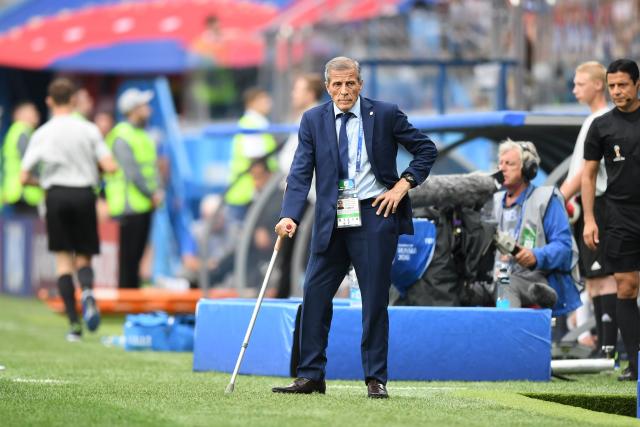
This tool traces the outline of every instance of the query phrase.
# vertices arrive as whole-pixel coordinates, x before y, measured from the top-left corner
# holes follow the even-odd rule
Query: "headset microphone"
[[[504,182],[504,175],[502,171],[501,170],[497,170],[497,171],[491,174],[490,176],[494,178],[499,184],[503,184]]]

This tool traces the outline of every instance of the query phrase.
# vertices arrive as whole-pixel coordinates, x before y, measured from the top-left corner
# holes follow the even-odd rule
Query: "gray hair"
[[[501,156],[506,152],[514,150],[517,151],[522,164],[526,163],[527,161],[531,161],[538,165],[539,165],[541,161],[536,148],[532,142],[528,141],[514,141],[508,138],[499,145],[498,151],[498,155]]]
[[[332,59],[327,62],[325,66],[325,70],[324,75],[326,85],[329,83],[329,75],[330,71],[341,71],[355,69],[357,76],[359,82],[363,82],[362,81],[360,70],[360,64],[355,60],[344,56],[340,56]]]

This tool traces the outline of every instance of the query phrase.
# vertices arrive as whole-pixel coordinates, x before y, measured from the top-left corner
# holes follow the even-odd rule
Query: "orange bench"
[[[115,289],[95,288],[94,295],[101,312],[107,314],[141,313],[160,310],[172,313],[194,313],[197,303],[203,296],[202,290],[194,289],[181,291],[153,288],[131,289]],[[37,295],[53,310],[60,313],[64,311],[62,299],[58,296],[51,296],[48,291],[43,289]],[[238,297],[238,291],[234,288],[210,289],[207,294],[207,298],[233,298]],[[79,312],[81,309],[81,291],[77,290],[76,297]]]

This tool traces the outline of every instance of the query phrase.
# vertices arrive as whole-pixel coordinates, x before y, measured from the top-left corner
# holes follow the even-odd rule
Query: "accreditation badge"
[[[524,227],[521,233],[520,240],[521,245],[525,248],[530,250],[534,248],[536,243],[536,229],[537,227],[533,224],[527,223]]]
[[[338,186],[337,215],[337,228],[343,228],[358,227],[362,225],[360,208],[357,190],[355,187],[355,180],[351,179],[340,179]]]

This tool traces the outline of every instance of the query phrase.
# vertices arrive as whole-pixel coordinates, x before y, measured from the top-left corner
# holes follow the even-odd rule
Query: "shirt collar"
[[[533,191],[536,187],[532,184],[529,184],[527,188],[519,195],[515,202],[511,207],[518,205],[523,205],[525,201]],[[505,205],[507,194],[506,190],[505,193],[503,197],[503,206],[507,206]]]
[[[353,106],[349,111],[350,112],[357,118],[361,117],[360,116],[360,96],[358,96],[358,98],[356,102]],[[337,104],[333,103],[334,117],[338,118],[337,117],[339,113],[340,114],[343,112],[335,105]]]

